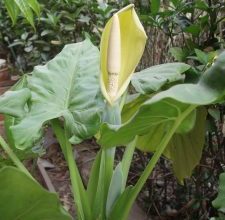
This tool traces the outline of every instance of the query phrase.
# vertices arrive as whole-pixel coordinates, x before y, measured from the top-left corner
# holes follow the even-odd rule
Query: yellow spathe
[[[120,28],[120,38],[121,51],[120,49],[121,54],[119,56],[121,60],[120,65],[120,69],[118,81],[118,86],[116,94],[113,97],[109,95],[107,90],[108,86],[109,77],[108,68],[108,49],[111,30],[112,22],[112,18],[108,21],[105,27],[102,35],[100,47],[101,67],[101,78],[100,76],[101,84],[101,89],[103,94],[106,99],[111,105],[123,94],[130,82],[130,79],[134,71],[140,60],[144,50],[147,38],[146,34],[142,25],[140,22],[138,17],[134,9],[134,5],[130,4],[116,13],[117,17],[118,16]]]

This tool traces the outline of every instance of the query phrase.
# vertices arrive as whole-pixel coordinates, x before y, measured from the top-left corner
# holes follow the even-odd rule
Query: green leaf
[[[10,128],[13,125],[17,124],[21,119],[19,118],[14,117],[6,114],[5,116],[4,114],[4,126],[7,139],[7,141],[12,149],[13,147],[14,149],[15,145],[14,142]],[[25,75],[23,75],[21,79],[12,87],[9,89],[12,91],[18,91],[25,88],[27,85],[27,76]],[[24,104],[25,106],[25,103]]]
[[[136,91],[142,94],[146,94],[151,93],[157,91],[162,88],[165,84],[169,84],[169,83],[184,79],[184,76],[181,74],[183,73],[189,69],[190,69],[190,66],[186,64],[182,63],[166,63],[168,64],[164,64],[151,67],[139,72],[134,74],[131,82],[134,87]]]
[[[106,154],[101,152],[100,162],[98,176],[98,181],[96,184],[97,186],[93,204],[92,209],[92,215],[93,219],[104,219],[105,217],[105,200],[106,196],[105,191],[106,193],[106,175],[105,177],[106,171]]]
[[[25,104],[30,97],[30,91],[27,89],[21,89],[23,90],[15,91],[9,91],[5,93],[3,94],[5,95],[0,96],[0,112],[3,114],[12,115],[10,116],[19,117],[23,117],[25,114],[25,110],[24,108]]]
[[[87,193],[88,199],[90,203],[90,204],[94,204],[94,201],[95,199],[98,186],[98,182],[100,173],[100,168],[101,156],[101,152],[100,150],[95,158],[94,162],[92,166],[88,183],[87,189]]]
[[[160,0],[151,0],[151,13],[155,14],[158,13],[158,12],[160,8]]]
[[[195,125],[196,121],[196,112],[195,110],[191,112],[192,113],[188,115],[178,127],[176,131],[176,133],[181,134],[187,133],[188,132],[192,130]]]
[[[185,60],[188,55],[188,51],[179,47],[173,47],[169,49],[169,51],[171,54],[175,59],[176,60],[180,62],[186,61]]]
[[[208,57],[207,53],[204,52],[198,49],[195,49],[195,52],[199,61],[203,64],[206,65],[208,62]]]
[[[192,174],[193,169],[199,164],[201,158],[205,140],[205,135],[206,117],[207,113],[205,109],[199,109],[197,115],[197,117],[195,125],[193,129],[186,133],[180,134],[176,133],[172,138],[167,147],[164,153],[164,155],[172,161],[173,170],[176,177],[180,182],[183,182],[183,179],[191,176]]]
[[[161,124],[154,126],[152,126],[152,127],[147,134],[138,136],[137,144],[137,148],[145,152],[153,152],[157,149],[156,148],[160,143],[160,142],[164,136],[166,132],[167,131],[164,123],[161,123]]]
[[[179,1],[181,0],[171,0],[171,1],[176,8],[179,4],[181,2]]]
[[[16,4],[24,16],[34,29],[35,27],[33,19],[33,14],[32,9],[31,9],[29,4],[27,0],[14,0]]]
[[[0,208],[1,218],[7,220],[13,219],[22,220],[38,220],[42,219],[55,220],[72,220],[71,216],[62,208],[59,202],[57,195],[53,193],[49,193],[47,190],[43,189],[40,185],[25,174],[19,170],[13,167],[6,167],[0,170]]]
[[[122,165],[120,162],[115,169],[113,173],[109,188],[107,199],[106,208],[106,216],[109,217],[109,215],[112,210],[112,208],[114,204],[117,200],[121,194],[122,193],[123,183],[123,176]]]
[[[201,10],[206,11],[208,11],[209,7],[205,1],[203,0],[196,0],[195,5],[194,7]]]
[[[213,206],[220,211],[224,213],[225,213],[225,173],[221,173],[223,174],[220,174],[219,181],[219,186],[217,198],[212,202]]]
[[[14,0],[4,0],[4,3],[8,13],[12,21],[12,22],[14,26],[17,20],[17,18],[19,14],[19,9],[17,5],[15,4]]]
[[[220,110],[218,109],[209,108],[208,111],[209,115],[213,117],[215,120],[219,121],[221,117],[220,114]]]
[[[24,119],[17,125],[12,127],[12,132],[16,143],[16,147],[20,149],[24,149],[32,146],[42,135],[43,127],[49,120],[57,118],[63,118],[65,128],[70,136],[72,141],[77,143],[95,134],[98,130],[100,122],[100,116],[102,100],[100,96],[99,79],[99,50],[87,40],[80,43],[67,45],[54,59],[50,61],[44,66],[39,66],[35,67],[33,74],[28,80],[28,87],[31,91],[32,98],[30,104],[30,111]]]
[[[133,95],[128,95],[126,104],[123,106],[122,113],[121,118],[122,116],[122,120],[123,124],[125,122],[134,115],[142,103],[149,99],[149,96],[140,94],[131,94]]]
[[[4,115],[4,128],[7,140],[7,142],[11,148],[18,158],[22,161],[28,158],[33,158],[39,156],[33,152],[32,149],[28,149],[24,151],[18,150],[15,146],[14,140],[12,134],[10,127],[17,124],[21,121],[21,118],[15,117],[8,115]],[[23,75],[19,81],[12,87],[9,89],[12,91],[18,91],[25,88],[27,84],[27,76],[25,75]],[[2,164],[5,164],[9,162],[9,164],[11,164],[11,160],[8,161],[4,158],[2,162],[5,162]],[[27,104],[26,106],[24,102],[25,108],[26,112],[28,109]]]
[[[140,107],[136,114],[125,123],[120,126],[118,125],[111,125],[104,123],[101,127],[99,143],[106,148],[121,145],[125,145],[133,140],[136,135],[143,135],[149,132],[152,127],[160,124],[164,124],[170,128],[172,123],[178,123],[180,117],[189,109],[194,109],[198,106],[210,104],[215,102],[224,96],[225,92],[225,53],[222,53],[212,67],[207,70],[197,84],[182,84],[174,86],[167,90],[157,94],[140,106]]]
[[[185,28],[184,31],[188,33],[191,33],[193,36],[198,37],[201,31],[201,27],[198,25],[192,24],[194,25],[191,25]]]
[[[28,4],[29,4],[30,8],[32,8],[34,12],[35,12],[37,16],[40,16],[41,10],[40,11],[40,6],[37,0],[27,0]]]
[[[132,201],[131,199],[134,188],[133,186],[128,186],[119,198],[114,205],[112,210],[108,219],[110,220],[127,219],[127,217],[129,213]]]

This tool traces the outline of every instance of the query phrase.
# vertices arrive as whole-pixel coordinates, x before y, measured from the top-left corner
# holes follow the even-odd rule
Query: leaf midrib
[[[76,71],[77,65],[79,61],[79,59],[76,59],[76,61],[74,66],[74,70],[72,75],[71,80],[68,91],[67,96],[65,100],[64,108],[67,110],[69,109],[70,101],[71,94],[72,92],[71,93],[72,90],[74,78],[76,74]],[[81,49],[82,51],[83,44],[80,44],[78,50],[78,52],[76,54],[76,58],[77,58],[80,53]]]

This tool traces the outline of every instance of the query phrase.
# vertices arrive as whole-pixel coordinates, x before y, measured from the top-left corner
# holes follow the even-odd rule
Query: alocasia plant
[[[104,29],[100,47],[100,51],[87,40],[79,43],[68,45],[52,60],[45,65],[36,67],[23,86],[31,93],[26,114],[16,123],[11,126],[11,135],[17,148],[23,150],[31,147],[40,140],[44,131],[43,126],[47,125],[51,126],[60,144],[69,168],[77,214],[77,219],[88,220],[126,220],[136,198],[162,154],[172,160],[174,172],[178,179],[182,182],[184,178],[190,176],[192,171],[199,161],[204,142],[204,125],[206,113],[202,106],[218,102],[224,98],[225,92],[225,79],[224,75],[225,53],[221,54],[213,65],[202,76],[197,84],[187,84],[183,83],[186,71],[191,68],[188,64],[174,63],[159,65],[133,74],[145,48],[146,35],[132,4],[113,15]],[[84,185],[74,158],[72,144],[76,144],[85,139],[95,136],[101,147],[97,154],[91,170],[88,185]],[[126,187],[127,178],[135,147],[145,151],[155,152],[153,156],[140,178],[135,185]],[[116,146],[126,146],[122,160],[118,162],[115,168],[114,158]],[[129,94],[128,84],[131,82],[135,90],[136,94]],[[18,163],[18,167],[29,175],[24,167]],[[70,218],[64,213],[62,219]],[[17,90],[17,94],[25,90]],[[28,184],[32,182],[24,179]],[[19,172],[9,171],[16,174]],[[9,113],[6,108],[5,113]],[[27,196],[22,199],[27,200]],[[183,159],[187,160],[183,163]]]

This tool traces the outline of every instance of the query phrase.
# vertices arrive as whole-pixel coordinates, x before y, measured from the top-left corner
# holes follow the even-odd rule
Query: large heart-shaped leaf
[[[65,46],[61,53],[57,55],[54,59],[50,61],[44,66],[36,66],[32,75],[28,80],[28,87],[31,91],[30,111],[28,114],[19,124],[12,127],[12,131],[16,144],[16,148],[24,149],[31,146],[42,136],[42,125],[54,118],[63,118],[67,132],[71,137],[73,134],[71,141],[75,142],[79,142],[86,138],[95,134],[99,127],[101,106],[99,103],[103,101],[100,97],[99,80],[99,52],[97,47],[93,46],[89,40],[87,40],[80,43],[72,44]]]
[[[225,53],[222,53],[212,67],[206,71],[197,84],[182,84],[174,86],[167,90],[159,93],[141,105],[136,114],[125,123],[120,126],[116,125],[111,125],[104,123],[101,128],[101,136],[99,142],[103,147],[111,147],[119,145],[125,145],[133,140],[136,135],[143,135],[149,132],[152,127],[160,124],[164,124],[170,128],[176,122],[177,130],[184,120],[195,110],[197,106],[210,104],[215,102],[225,94]]]
[[[0,170],[0,207],[1,219],[7,220],[11,220],[15,219],[20,220],[57,220],[72,220],[71,216],[62,208],[60,204],[56,194],[50,193],[46,190],[41,187],[40,185],[25,174],[17,169],[13,167],[6,167]]]
[[[131,82],[134,87],[136,91],[142,94],[146,94],[151,93],[157,91],[161,88],[166,84],[170,83],[184,79],[184,76],[181,74],[183,73],[189,69],[190,69],[190,66],[186,64],[182,63],[166,63],[168,64],[163,64],[154,66],[134,74],[132,78]]]

